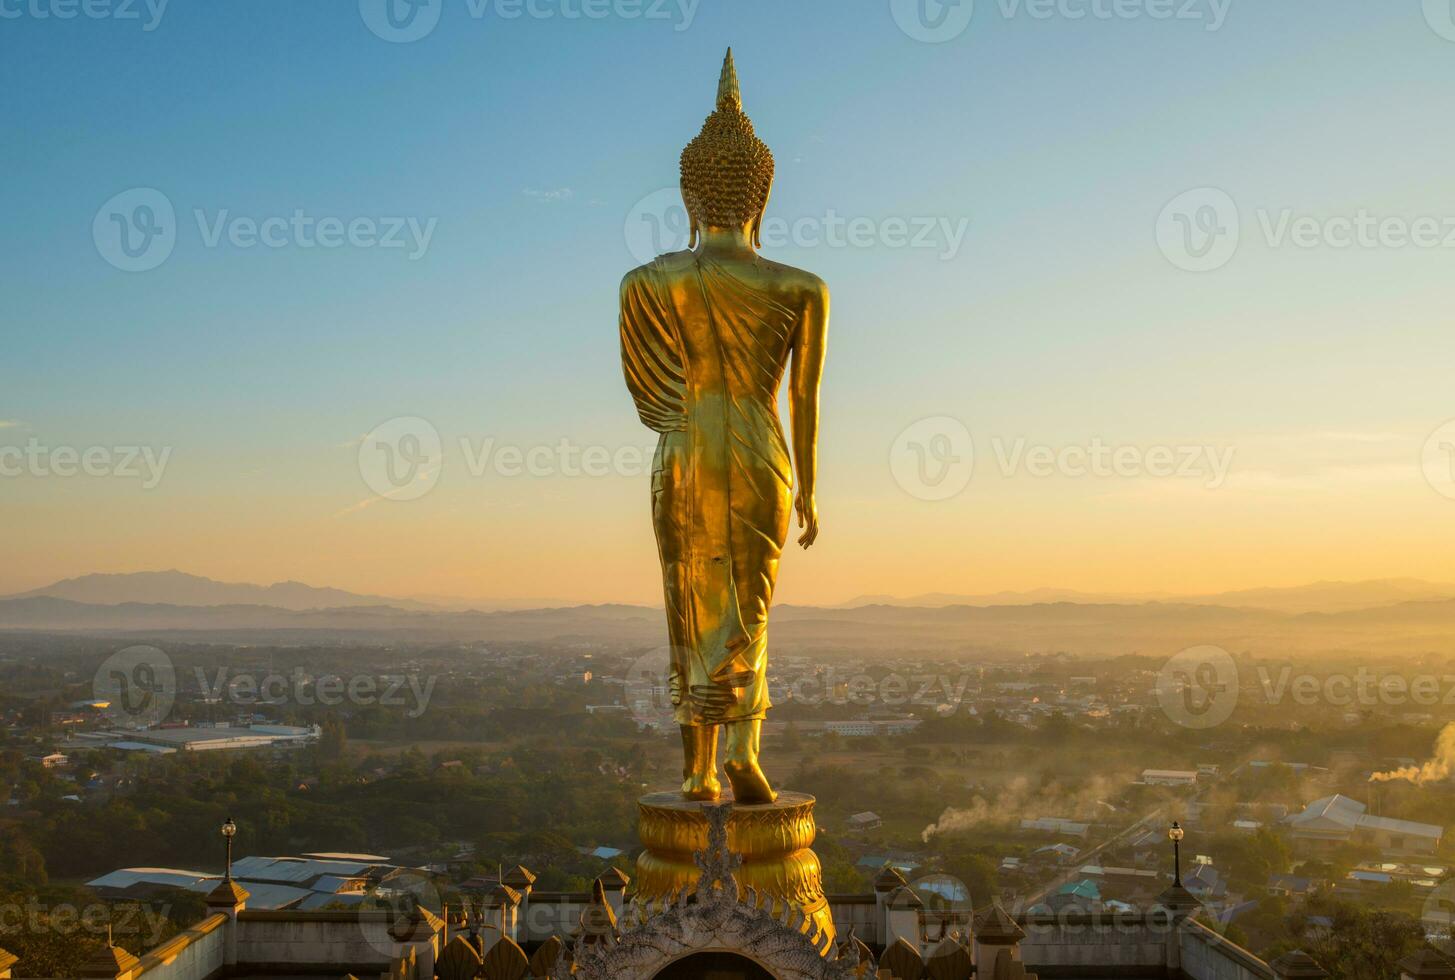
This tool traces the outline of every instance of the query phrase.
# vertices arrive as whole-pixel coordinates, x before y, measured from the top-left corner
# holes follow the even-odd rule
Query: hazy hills
[[[930,593],[900,598],[888,596],[860,596],[835,608],[852,608],[868,605],[886,605],[922,607],[1027,605],[1066,602],[1082,604],[1137,604],[1154,602],[1258,608],[1292,613],[1349,611],[1412,601],[1424,601],[1455,598],[1455,586],[1408,578],[1348,582],[1323,581],[1303,586],[1280,588],[1258,588],[1203,595],[1182,596],[1169,593],[1090,593],[1064,589],[1045,588],[1021,592],[1004,592],[977,595]]]
[[[1201,643],[1272,654],[1340,651],[1387,655],[1455,651],[1455,588],[1404,579],[1356,583],[1321,583],[1290,589],[1261,589],[1164,601],[1074,593],[1076,600],[1036,601],[1032,598],[1066,594],[1057,590],[975,597],[923,597],[832,608],[786,605],[775,608],[772,631],[775,649],[901,651],[1130,653],[1163,654]],[[316,588],[292,582],[268,586],[222,583],[177,572],[85,576],[0,601],[0,629],[196,636],[229,641],[303,642],[324,638],[385,642],[401,638],[448,641],[656,644],[666,641],[660,609],[625,604],[532,609],[459,610],[413,601]]]
[[[50,597],[88,604],[117,605],[125,603],[170,604],[181,606],[256,605],[292,610],[381,605],[387,605],[405,609],[431,609],[431,605],[413,600],[356,594],[338,589],[313,587],[293,580],[265,586],[245,583],[227,583],[174,570],[115,574],[92,574],[64,580],[10,598]]]
[[[227,583],[174,570],[113,574],[92,574],[63,580],[29,592],[0,598],[7,599],[49,597],[96,605],[136,603],[184,606],[257,605],[297,611],[377,606],[416,611],[515,611],[572,606],[569,602],[554,600],[477,600],[448,596],[394,597],[354,593],[334,588],[321,588],[294,581],[271,584]],[[908,596],[864,595],[828,608],[848,610],[872,606],[915,607],[923,608],[1023,606],[1069,603],[1081,605],[1135,605],[1154,603],[1240,607],[1295,613],[1314,612],[1332,613],[1392,605],[1405,602],[1455,599],[1455,586],[1408,578],[1346,582],[1327,581],[1289,588],[1259,588],[1203,595],[1183,596],[1170,593],[1097,593],[1055,588],[976,594],[930,593]]]

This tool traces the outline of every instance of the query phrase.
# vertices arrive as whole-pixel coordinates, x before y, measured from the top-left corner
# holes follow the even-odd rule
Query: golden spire
[[[717,102],[717,110],[742,110],[742,102],[738,77],[736,71],[731,47],[728,47],[722,68],[718,89]]]

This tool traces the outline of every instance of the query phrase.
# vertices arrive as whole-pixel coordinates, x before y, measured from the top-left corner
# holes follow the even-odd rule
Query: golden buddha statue
[[[777,797],[759,764],[760,728],[770,705],[766,681],[768,616],[780,558],[796,510],[802,547],[812,546],[819,532],[815,493],[819,397],[829,312],[829,292],[819,277],[760,257],[761,227],[773,179],[773,159],[743,110],[731,48],[723,65],[715,110],[681,156],[681,191],[692,228],[688,250],[660,256],[626,275],[621,290],[620,333],[625,380],[644,424],[660,434],[652,475],[653,519],[663,574],[671,653],[669,688],[685,751],[683,794],[689,800],[716,800],[722,791],[716,765],[719,727],[726,740],[724,768],[738,804],[771,804]],[[791,457],[777,408],[778,391],[790,366]]]

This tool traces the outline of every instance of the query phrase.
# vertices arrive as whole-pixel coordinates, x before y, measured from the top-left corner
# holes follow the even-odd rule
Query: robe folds
[[[671,655],[669,683],[676,721],[683,725],[706,725],[762,719],[770,705],[766,679],[768,614],[792,511],[792,466],[777,406],[777,394],[792,350],[795,313],[712,258],[688,252],[663,256],[627,275],[621,287],[620,335],[624,375],[642,422],[660,434],[652,474],[652,514],[662,568]]]

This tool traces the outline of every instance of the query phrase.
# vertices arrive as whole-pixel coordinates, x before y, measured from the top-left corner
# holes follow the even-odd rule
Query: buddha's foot
[[[697,801],[716,801],[721,796],[721,784],[717,774],[717,759],[718,727],[713,725],[695,726],[683,725],[681,729],[684,751],[684,760],[682,793],[686,799]]]
[[[682,787],[682,795],[688,800],[712,802],[719,799],[721,794],[721,782],[714,773],[703,774],[695,773],[688,776]]]
[[[776,799],[776,793],[771,787],[765,775],[755,761],[743,761],[729,760],[723,765],[737,803],[746,805],[761,804],[772,804]]]

